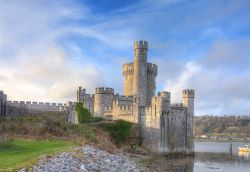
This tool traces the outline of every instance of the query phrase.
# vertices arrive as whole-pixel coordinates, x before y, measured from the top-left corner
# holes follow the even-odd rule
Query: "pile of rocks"
[[[144,171],[139,168],[136,162],[121,154],[111,154],[101,150],[94,148],[90,146],[79,147],[76,151],[69,152],[65,152],[61,153],[49,158],[42,158],[37,165],[32,167],[30,171],[40,172],[49,171],[54,172],[58,171],[63,172],[85,172],[89,171],[92,172],[96,171],[107,172],[135,172]]]

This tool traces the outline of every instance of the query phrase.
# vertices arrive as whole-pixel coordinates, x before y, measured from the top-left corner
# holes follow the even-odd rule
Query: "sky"
[[[196,93],[195,104],[195,115],[250,115],[250,20],[249,0],[167,0],[128,0],[124,1],[110,0],[35,0],[0,0],[0,87],[8,96],[8,100],[19,100],[34,101],[57,102],[76,101],[76,90],[79,85],[86,88],[88,93],[94,93],[95,87],[113,87],[117,93],[123,94],[123,80],[121,70],[122,64],[133,61],[133,42],[137,40],[147,40],[149,44],[148,61],[158,64],[157,91],[171,91],[171,102],[181,102],[181,89],[190,88],[195,89]]]

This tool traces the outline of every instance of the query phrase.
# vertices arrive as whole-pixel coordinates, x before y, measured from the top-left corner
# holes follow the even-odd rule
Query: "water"
[[[195,157],[178,158],[170,159],[160,158],[150,165],[151,169],[156,171],[177,172],[250,172],[250,153],[238,153],[238,147],[245,145],[245,143],[237,142],[233,143],[223,142],[195,142]]]

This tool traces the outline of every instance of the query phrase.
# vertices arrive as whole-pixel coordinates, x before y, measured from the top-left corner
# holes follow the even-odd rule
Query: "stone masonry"
[[[66,122],[76,124],[78,123],[78,120],[75,108],[76,104],[77,103],[69,102],[64,104],[60,103],[41,102],[21,101],[13,101],[7,100],[7,95],[2,91],[0,91],[0,117],[10,117],[21,116],[34,115],[41,116],[39,115],[50,116],[54,116],[52,117],[59,116],[63,118]]]
[[[77,94],[77,101],[82,102],[84,107],[88,109],[95,116],[102,117],[113,120],[121,119],[139,124],[142,141],[142,146],[143,146],[155,152],[166,154],[178,153],[179,154],[193,154],[194,150],[193,133],[194,100],[195,91],[191,89],[186,89],[182,91],[183,98],[183,102],[179,104],[171,104],[171,94],[166,91],[159,92],[157,96],[155,96],[157,70],[157,65],[147,62],[148,43],[145,41],[136,41],[134,44],[134,61],[123,65],[122,72],[124,79],[124,95],[115,94],[114,89],[101,87],[96,88],[95,94],[87,94],[85,89],[79,87]]]

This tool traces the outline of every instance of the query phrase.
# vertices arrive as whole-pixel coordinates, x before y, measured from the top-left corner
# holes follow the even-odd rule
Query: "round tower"
[[[188,108],[187,109],[188,114],[193,116],[194,114],[194,105],[195,91],[192,89],[184,89],[182,93],[183,97],[183,106]]]
[[[123,70],[122,72],[124,80],[124,95],[127,96],[133,96],[133,86],[134,70],[134,64],[132,63],[128,63],[123,65]]]
[[[147,102],[146,104],[147,106],[151,105],[151,100],[153,96],[155,96],[156,87],[156,83],[157,69],[157,65],[151,63],[147,63]]]
[[[186,107],[187,107],[186,130],[186,143],[185,151],[186,149],[186,154],[188,154],[192,155],[194,152],[193,132],[193,123],[194,109],[194,105],[195,91],[192,89],[186,89],[182,91],[183,99],[183,106]]]
[[[97,88],[96,89],[96,90],[94,98],[94,115],[97,116],[103,116],[104,114],[104,108],[107,106],[112,106],[113,101],[114,97],[114,90],[112,88],[108,88],[101,87]]]
[[[139,98],[140,98],[140,104],[141,106],[145,106],[147,101],[147,59],[148,43],[145,41],[138,41],[134,42],[134,69],[133,88],[133,95]]]

